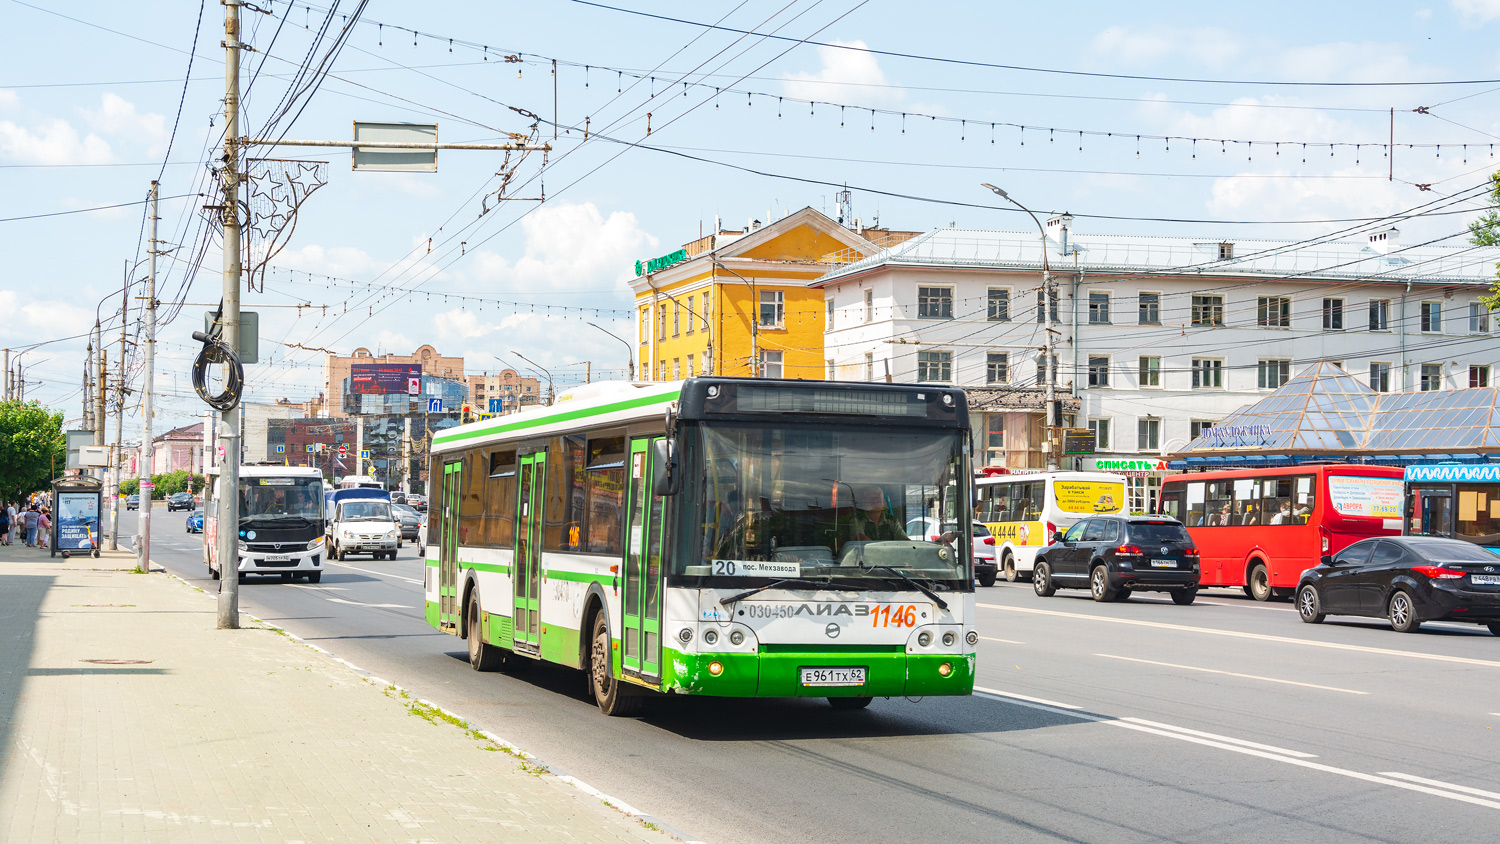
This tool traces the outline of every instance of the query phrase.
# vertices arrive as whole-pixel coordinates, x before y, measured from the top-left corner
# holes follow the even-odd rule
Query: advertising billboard
[[[420,395],[422,374],[420,364],[352,364],[351,369],[350,391],[354,395],[402,395],[415,396]]]

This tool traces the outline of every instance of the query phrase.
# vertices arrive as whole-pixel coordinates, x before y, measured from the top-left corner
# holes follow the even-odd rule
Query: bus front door
[[[460,620],[461,609],[458,605],[457,562],[458,528],[458,515],[462,477],[462,461],[445,464],[440,490],[438,514],[439,600],[439,629],[457,630]]]
[[[514,608],[513,632],[516,649],[534,654],[539,651],[540,614],[539,610],[541,549],[546,455],[545,451],[521,456],[519,463],[519,482],[516,545],[513,570]]]
[[[645,679],[657,679],[660,674],[660,617],[661,613],[663,529],[665,499],[651,493],[652,443],[662,438],[637,438],[632,440],[627,541],[622,599],[621,648],[621,666],[624,672]]]

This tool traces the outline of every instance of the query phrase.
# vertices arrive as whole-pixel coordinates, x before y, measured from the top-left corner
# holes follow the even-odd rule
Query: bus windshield
[[[891,569],[931,580],[966,582],[970,574],[965,534],[945,545],[923,536],[909,536],[902,526],[921,518],[967,525],[970,521],[960,435],[953,431],[831,430],[824,427],[703,427],[683,483],[689,529],[697,538],[694,550],[677,556],[674,574],[746,577],[889,578]]]
[[[322,481],[316,478],[256,477],[242,478],[240,480],[240,520],[242,524],[260,524],[297,520],[322,523]]]

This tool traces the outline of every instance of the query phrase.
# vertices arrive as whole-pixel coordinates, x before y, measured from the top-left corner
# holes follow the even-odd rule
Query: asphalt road
[[[1377,621],[1331,620],[1319,626],[1301,624],[1289,604],[1256,604],[1228,590],[1206,590],[1190,608],[1148,593],[1124,603],[1095,604],[1080,590],[1039,599],[1025,583],[979,590],[979,694],[965,699],[878,700],[864,712],[835,712],[820,701],[663,700],[640,719],[606,719],[585,696],[582,674],[539,664],[515,676],[470,671],[462,641],[428,628],[422,614],[422,563],[409,543],[396,561],[332,563],[319,586],[252,579],[241,591],[241,607],[458,713],[596,787],[709,842],[1128,841],[1423,841],[1468,838],[1500,827],[1500,638],[1472,626],[1432,624],[1416,635],[1399,635]],[[201,538],[183,535],[183,515],[156,510],[153,559],[191,582],[216,592],[201,561]]]

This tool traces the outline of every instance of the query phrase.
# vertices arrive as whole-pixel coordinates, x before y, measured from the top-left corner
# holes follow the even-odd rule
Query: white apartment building
[[[1097,454],[1080,467],[1114,459],[1133,476],[1132,506],[1143,510],[1161,481],[1162,457],[1181,449],[1203,429],[1275,389],[1311,363],[1334,361],[1379,392],[1494,385],[1500,358],[1495,318],[1479,300],[1495,279],[1497,251],[1461,245],[1402,245],[1394,227],[1365,232],[1358,241],[1317,239],[1304,242],[1076,234],[1069,216],[1049,218],[1045,246],[1056,296],[1044,315],[1042,305],[1043,242],[1039,233],[938,229],[824,275],[811,285],[825,290],[827,378],[955,384],[969,389],[975,429],[975,464],[1027,469],[1043,467],[1041,401],[1047,331],[1054,331],[1056,389],[1071,414],[1065,423],[1097,431]]]

